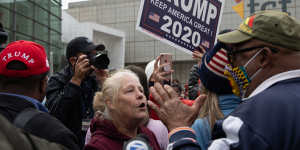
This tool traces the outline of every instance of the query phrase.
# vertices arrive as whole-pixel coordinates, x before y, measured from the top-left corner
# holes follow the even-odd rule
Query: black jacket
[[[188,83],[188,95],[190,100],[193,100],[197,98],[198,96],[198,92],[199,88],[198,81],[200,78],[199,71],[198,73],[199,67],[199,66],[200,65],[197,64],[193,65],[190,71]]]
[[[81,146],[83,146],[83,136],[81,131],[82,127],[82,119],[91,119],[94,113],[93,112],[92,105],[94,94],[98,89],[96,80],[92,77],[88,77],[82,82],[80,87],[70,82],[73,75],[73,72],[69,64],[64,69],[50,77],[46,93],[47,100],[46,102],[46,106],[49,110],[51,115],[53,115],[60,120],[72,131],[74,132],[81,142]]]
[[[219,150],[296,150],[300,150],[300,121],[299,117],[300,109],[300,79],[299,75],[295,76],[298,72],[293,72],[294,76],[290,74],[283,76],[282,73],[279,80],[278,76],[272,80],[267,79],[270,82],[265,82],[264,90],[246,99],[228,116],[224,120],[221,124],[216,124],[215,127],[219,125],[218,130],[218,137],[223,137],[212,141],[212,142],[208,149]],[[196,136],[192,130],[180,129],[174,133],[169,135],[170,137],[170,144],[173,150],[201,150],[196,140]],[[277,79],[277,83],[273,81]],[[289,79],[283,79],[285,78],[291,78]]]
[[[79,150],[79,145],[78,140],[74,134],[68,129],[58,120],[47,113],[42,112],[38,115],[33,117],[26,125],[23,129],[28,132],[34,135],[45,139],[52,142],[58,143],[65,146],[70,149],[75,150]],[[0,114],[1,114],[12,123],[13,123],[18,114],[24,110],[30,108],[34,108],[35,110],[35,106],[30,102],[20,97],[13,96],[4,94],[0,94]]]

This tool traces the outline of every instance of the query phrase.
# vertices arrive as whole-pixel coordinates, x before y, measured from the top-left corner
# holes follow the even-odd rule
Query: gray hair
[[[104,101],[108,100],[114,103],[117,101],[118,94],[121,87],[121,82],[124,77],[128,77],[129,76],[135,78],[139,83],[139,79],[137,75],[131,71],[126,69],[123,69],[119,70],[114,73],[104,81],[104,82],[101,93],[102,98],[100,98]],[[112,119],[110,115],[110,111],[105,102],[105,108],[103,116],[107,119]]]

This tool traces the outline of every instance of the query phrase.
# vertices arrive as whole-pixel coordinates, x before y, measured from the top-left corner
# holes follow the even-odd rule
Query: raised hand
[[[206,95],[201,95],[196,99],[194,104],[192,106],[188,106],[181,102],[179,98],[173,88],[168,85],[164,85],[164,87],[159,83],[155,83],[154,87],[150,87],[150,91],[156,101],[158,102],[159,106],[150,101],[148,101],[149,106],[155,111],[161,120],[167,127],[169,131],[170,131],[178,127],[182,127],[186,126],[190,127],[193,123],[194,121],[197,117],[200,109],[203,104],[204,100],[206,97]]]
[[[198,64],[201,64],[201,61],[203,56],[206,51],[200,44],[199,48],[202,50],[198,51],[200,50],[194,50],[192,54],[192,58],[196,60],[197,60]]]
[[[151,76],[150,81],[163,83],[163,81],[167,81],[170,80],[166,77],[171,74],[174,70],[171,70],[167,72],[164,71],[163,68],[168,65],[171,65],[167,63],[165,64],[159,65],[158,66],[161,55],[157,57],[154,64],[154,70]]]
[[[75,64],[74,74],[71,80],[71,82],[79,86],[80,86],[81,82],[86,76],[87,73],[92,69],[89,63],[89,60],[88,60],[86,55],[80,55],[77,60]]]

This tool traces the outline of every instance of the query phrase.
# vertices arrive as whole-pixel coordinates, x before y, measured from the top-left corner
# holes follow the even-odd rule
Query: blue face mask
[[[229,65],[225,67],[225,71],[224,73],[226,77],[227,75],[228,80],[229,80],[232,87],[232,92],[236,95],[242,98],[244,98],[246,92],[248,87],[251,82],[251,81],[262,69],[263,68],[258,69],[251,77],[249,77],[247,71],[246,73],[246,68],[252,60],[256,58],[256,56],[264,49],[261,49],[253,56],[249,59],[245,65],[241,66],[233,67],[230,65]]]

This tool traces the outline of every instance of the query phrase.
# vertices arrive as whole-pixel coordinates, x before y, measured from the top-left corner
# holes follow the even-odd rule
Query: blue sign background
[[[182,50],[190,54],[193,50],[198,49],[199,43],[208,50],[214,45],[218,28],[221,18],[223,1],[215,0],[207,0],[206,16],[204,20],[198,19],[197,15],[193,16],[193,10],[195,6],[195,0],[191,0],[189,1],[193,1],[191,11],[187,12],[182,9],[181,2],[182,1],[178,0],[178,6],[176,6],[174,0],[169,1],[165,0],[142,0],[137,25],[137,29],[155,38],[165,42]],[[207,15],[209,10],[209,5],[214,5],[217,11],[215,19],[210,19],[209,24],[206,23],[207,19]],[[186,6],[189,0],[186,0]],[[198,0],[202,2],[206,0]],[[203,16],[201,14],[200,18]]]

